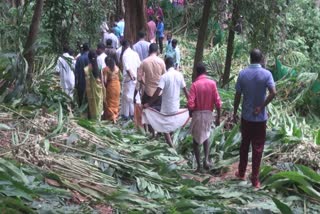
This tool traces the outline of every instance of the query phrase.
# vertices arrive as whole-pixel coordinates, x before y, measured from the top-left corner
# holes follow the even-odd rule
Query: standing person
[[[97,51],[96,49],[97,55],[98,55],[97,60],[99,71],[100,71],[106,67],[105,60],[105,59],[107,56],[105,52],[105,45],[103,43],[99,43],[97,46]]]
[[[162,17],[163,19],[164,15],[162,8],[161,8],[159,3],[158,2],[155,8],[155,15],[159,17]]]
[[[106,91],[106,96],[104,102],[104,114],[103,118],[106,120],[112,120],[115,124],[117,120],[119,115],[120,97],[120,93],[121,89],[120,84],[120,71],[118,67],[116,65],[115,61],[113,57],[108,56],[105,60],[106,66],[103,70],[103,83],[105,87]]]
[[[149,42],[154,43],[156,42],[156,31],[157,29],[156,24],[153,20],[152,16],[149,16],[149,20],[147,24],[148,30],[148,35],[149,39],[148,37]]]
[[[146,34],[142,31],[141,30],[138,34],[139,41],[133,45],[133,50],[137,52],[141,61],[148,57],[149,53],[149,49],[150,43],[145,40],[145,38]]]
[[[210,145],[208,139],[210,135],[211,127],[214,117],[212,112],[215,106],[217,113],[215,124],[218,125],[220,124],[220,110],[222,105],[215,81],[209,79],[206,75],[206,69],[203,63],[198,63],[196,67],[197,76],[196,80],[192,84],[189,92],[188,103],[188,108],[192,116],[191,128],[191,133],[193,137],[193,148],[197,164],[197,170],[195,171],[200,171],[200,154],[199,145],[203,144],[205,157],[203,163],[203,167],[208,170],[210,167],[209,155]]]
[[[158,17],[157,19],[158,23],[157,21],[157,27],[156,34],[157,44],[159,44],[160,49],[160,53],[161,55],[163,51],[163,47],[164,31],[164,25],[162,17]]]
[[[100,120],[102,115],[103,109],[103,88],[101,78],[101,73],[98,67],[97,59],[97,55],[95,51],[91,50],[88,54],[89,63],[84,69],[86,84],[86,92],[88,103],[88,118],[91,119],[96,120]]]
[[[122,43],[122,52],[120,58],[121,63],[122,61],[123,69],[123,81],[122,85],[121,110],[121,114],[123,119],[129,119],[133,118],[134,114],[134,93],[137,81],[137,71],[139,67],[141,62],[139,57],[137,53],[130,48],[130,43],[126,40],[125,39]]]
[[[166,56],[164,57],[172,57],[174,59],[175,63],[175,68],[179,70],[181,57],[180,50],[177,44],[178,44],[178,41],[175,39],[173,39],[171,43],[171,47],[168,47],[168,49],[166,49]]]
[[[88,52],[89,54],[89,46],[86,42],[82,45],[81,56],[79,56],[76,62],[75,69],[75,82],[76,82],[75,86],[77,90],[79,102],[80,107],[85,101],[85,97],[86,83],[84,69],[89,63]]]
[[[144,108],[147,108],[153,105],[160,95],[162,91],[162,97],[161,108],[160,112],[167,115],[171,115],[175,114],[179,111],[180,107],[180,94],[181,88],[188,100],[188,94],[186,89],[186,85],[182,73],[174,69],[174,60],[169,57],[165,61],[167,72],[162,75],[160,79],[158,87],[150,100],[145,104],[144,103]],[[167,144],[171,147],[173,147],[171,138],[170,133],[164,133]]]
[[[104,44],[106,44],[106,42],[109,38],[110,39],[112,40],[112,44],[113,48],[117,49],[119,46],[119,40],[117,36],[115,35],[113,31],[109,31],[106,35],[105,33],[104,40]]]
[[[124,18],[122,15],[119,19],[119,23],[118,21],[117,26],[119,27],[120,31],[120,40],[122,40],[124,36],[125,23]]]
[[[105,52],[107,56],[107,57],[111,57],[113,58],[116,63],[117,61],[116,49],[114,49],[112,45],[112,40],[110,39],[109,38],[106,42],[106,47]]]
[[[65,46],[64,48],[63,46],[63,54],[58,59],[56,69],[60,76],[60,85],[62,89],[66,94],[72,98],[73,96],[73,92],[75,84],[75,78],[74,71],[73,71],[75,67],[74,62],[74,58],[69,53],[69,48]]]
[[[119,27],[116,22],[113,24],[113,28],[112,29],[114,33],[117,37],[120,41],[121,34],[121,31]]]
[[[236,123],[237,117],[237,112],[241,99],[242,94],[243,96],[241,122],[241,126],[242,142],[240,148],[240,161],[238,169],[235,175],[240,179],[244,180],[245,176],[248,159],[248,155],[250,144],[252,145],[252,174],[251,181],[254,188],[260,188],[259,173],[260,165],[266,137],[266,124],[268,117],[265,107],[272,101],[276,94],[275,84],[271,72],[261,67],[263,56],[262,52],[258,49],[253,49],[250,53],[250,58],[251,64],[239,73],[236,85],[236,92],[234,100],[234,120]],[[268,89],[269,93],[266,99],[266,89]]]
[[[168,32],[166,36],[167,36],[166,41],[167,39],[166,46],[166,50],[165,59],[167,56],[167,52],[171,52],[172,46],[172,33],[170,32]]]

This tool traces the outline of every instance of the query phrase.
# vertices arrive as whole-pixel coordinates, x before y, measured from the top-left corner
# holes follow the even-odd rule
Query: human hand
[[[259,106],[255,108],[253,114],[256,115],[260,114],[262,110],[263,109]]]
[[[143,105],[143,108],[147,108],[151,106],[147,103]]]
[[[215,125],[218,126],[220,125],[220,118],[216,118]]]

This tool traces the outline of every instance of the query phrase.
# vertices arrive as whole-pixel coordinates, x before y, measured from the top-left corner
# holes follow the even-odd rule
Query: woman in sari
[[[114,60],[112,57],[108,57],[105,59],[106,67],[102,70],[103,76],[103,83],[106,89],[106,94],[104,104],[104,119],[113,121],[115,123],[119,115],[120,94],[121,88],[120,86],[119,69],[116,65]]]
[[[91,50],[88,55],[89,60],[89,64],[84,69],[85,76],[86,82],[86,92],[88,103],[88,109],[89,107],[88,115],[89,119],[100,120],[103,110],[103,86],[101,80],[101,74],[98,67],[97,60],[97,56],[95,51]]]

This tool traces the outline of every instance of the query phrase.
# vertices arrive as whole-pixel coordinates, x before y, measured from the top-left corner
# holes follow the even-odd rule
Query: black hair
[[[69,50],[68,52],[70,56],[73,56],[74,54],[74,50],[70,49]]]
[[[200,75],[206,73],[206,68],[204,64],[205,63],[200,62],[198,64],[197,62],[196,68],[197,74]]]
[[[150,16],[148,18],[149,21],[153,20],[153,18],[154,17]]]
[[[104,43],[100,42],[99,44],[98,42],[97,49],[105,49],[105,47]]]
[[[108,66],[111,71],[114,71],[115,69],[115,60],[111,57],[106,57],[105,60],[106,66]]]
[[[107,39],[106,42],[107,47],[108,46],[112,45],[112,39]]]
[[[166,68],[168,69],[172,67],[174,67],[175,62],[173,58],[171,57],[169,57],[165,59]]]
[[[172,44],[177,44],[178,42],[178,40],[174,39],[172,40]]]
[[[69,48],[68,45],[64,45],[63,48],[63,53],[68,53],[69,52]]]
[[[158,45],[155,43],[151,43],[149,47],[149,54],[156,53],[158,50]]]
[[[90,50],[88,54],[89,61],[92,66],[92,71],[93,75],[96,79],[99,78],[100,78],[100,73],[97,62],[97,55],[95,50]]]
[[[262,52],[258,49],[257,48],[253,49],[250,53],[250,62],[253,64],[258,63],[256,64],[260,64],[262,62],[263,56]]]
[[[138,33],[138,37],[139,39],[143,39],[146,35],[147,34],[143,31],[139,31]]]
[[[90,50],[89,44],[88,43],[84,43],[82,46],[82,50],[85,51],[85,52]]]

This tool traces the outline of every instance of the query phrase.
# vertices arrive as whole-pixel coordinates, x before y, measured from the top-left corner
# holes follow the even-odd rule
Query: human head
[[[158,51],[158,45],[155,43],[151,43],[149,47],[149,55],[154,54],[152,53],[157,53]]]
[[[139,31],[138,33],[138,37],[139,41],[140,39],[144,39],[146,35],[144,31]]]
[[[250,53],[250,63],[253,64],[260,64],[262,62],[263,56],[262,52],[258,49],[257,48],[253,49]]]
[[[172,67],[174,67],[174,63],[175,63],[173,58],[171,57],[169,57],[165,59],[166,68],[167,70],[171,68]]]
[[[167,34],[167,40],[171,40],[172,38],[172,34],[173,33],[169,32]]]
[[[127,40],[123,40],[121,44],[122,45],[122,49],[126,49],[130,46],[130,42]]]
[[[202,74],[205,74],[206,72],[206,68],[204,64],[205,63],[199,62],[196,66],[196,71],[198,76]]]
[[[111,39],[107,39],[106,44],[107,47],[112,47],[112,40]]]
[[[89,45],[88,43],[84,43],[82,46],[83,53],[84,52],[86,52],[90,50]]]
[[[63,53],[68,53],[69,52],[69,48],[68,45],[64,45],[63,48]]]
[[[100,73],[97,62],[97,55],[95,50],[90,50],[88,54],[89,61],[92,67],[92,71],[93,75],[95,78],[99,78],[100,77]]]
[[[149,21],[152,21],[153,19],[152,15],[151,17],[150,15],[148,18]]]
[[[111,57],[106,57],[105,60],[106,66],[112,71],[114,71],[115,67],[115,62],[113,58]]]
[[[163,21],[163,18],[160,16],[158,16],[157,19],[160,23],[161,22]]]
[[[176,47],[178,43],[179,42],[175,39],[173,39],[172,42],[172,47],[175,48],[176,48]]]
[[[104,44],[100,42],[99,44],[98,42],[97,49],[97,53],[98,55],[102,54],[105,50],[105,45]]]

